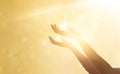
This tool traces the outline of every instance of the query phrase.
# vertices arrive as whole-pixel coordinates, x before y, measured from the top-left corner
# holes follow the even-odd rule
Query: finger
[[[58,26],[55,24],[54,25],[54,29],[55,33],[57,33],[58,34],[60,30]]]
[[[57,43],[53,38],[49,36],[49,39],[52,44],[56,44]]]
[[[51,26],[54,32],[57,33],[58,33],[58,30],[56,24],[51,24]]]
[[[58,25],[54,24],[54,27],[57,28],[57,26]]]
[[[51,26],[52,30],[54,28],[52,23]]]
[[[52,44],[58,45],[61,46],[62,44],[62,43],[57,41],[51,37],[49,35],[49,38]]]
[[[55,24],[54,23],[55,30],[57,34],[61,34],[63,32],[60,28],[60,27]]]
[[[59,42],[54,39],[53,38],[49,36],[49,38],[52,44],[63,47],[65,47],[65,46],[63,42]]]
[[[61,31],[59,27],[55,24],[51,24],[51,26],[54,32],[57,34],[61,35],[66,36],[65,31]]]
[[[55,28],[53,24],[51,24],[51,26],[54,32],[55,32]]]

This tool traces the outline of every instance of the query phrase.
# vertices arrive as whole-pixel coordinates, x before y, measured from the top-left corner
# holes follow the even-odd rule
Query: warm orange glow
[[[61,30],[67,30],[67,26],[71,26],[74,29],[80,32],[80,36],[78,35],[70,34],[70,38],[68,38],[68,41],[74,45],[79,49],[80,49],[80,47],[76,41],[80,41],[81,37],[87,41],[96,51],[97,52],[114,67],[120,67],[120,61],[119,57],[120,47],[120,0],[0,0],[0,74],[88,74],[83,67],[82,68],[76,58],[63,48],[55,47],[51,44],[48,38],[48,36],[52,36],[54,34],[50,26],[50,24],[56,24],[60,26],[61,26]],[[62,41],[60,37],[56,38],[58,36],[55,36],[56,40],[58,41]],[[80,52],[82,52],[81,49]]]

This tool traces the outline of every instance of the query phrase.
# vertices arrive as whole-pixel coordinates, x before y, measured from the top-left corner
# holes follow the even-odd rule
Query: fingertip
[[[51,36],[48,36],[48,38],[51,38]]]
[[[50,25],[53,26],[53,24]]]
[[[50,36],[48,36],[51,41],[52,37]]]
[[[53,24],[52,23],[51,26],[53,30],[54,28]]]
[[[53,26],[53,24],[50,25]]]

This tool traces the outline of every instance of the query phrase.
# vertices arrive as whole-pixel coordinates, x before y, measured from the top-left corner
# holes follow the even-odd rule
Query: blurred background
[[[54,34],[50,26],[50,24],[68,24],[74,28],[81,32],[85,39],[95,50],[98,54],[104,58],[107,62],[114,67],[120,67],[120,60],[119,56],[120,48],[120,4],[119,0],[0,0],[0,74],[88,74],[78,61],[74,55],[68,50],[64,48],[52,45],[49,40],[48,37],[54,35]]]

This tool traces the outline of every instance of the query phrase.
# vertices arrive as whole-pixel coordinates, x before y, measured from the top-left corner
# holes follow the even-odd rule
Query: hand
[[[76,31],[70,27],[66,27],[66,30],[61,30],[60,27],[59,27],[55,24],[51,24],[51,26],[53,30],[55,33],[69,38],[73,38],[73,36],[76,40],[76,38],[79,39],[81,38],[80,33]]]
[[[59,39],[62,41],[58,41],[49,36],[49,39],[52,44],[63,47],[69,48],[69,47],[73,45],[70,43],[68,43],[70,42],[62,38]]]
[[[61,35],[65,36],[69,36],[68,35],[69,32],[61,30],[56,24],[51,24],[51,26],[54,32]]]
[[[104,59],[101,59],[101,57],[98,54],[94,52],[94,50],[88,44],[85,43],[85,45],[83,49],[91,51],[92,51],[85,54],[88,54],[92,52],[92,55],[93,55],[93,52],[94,52],[94,57],[92,59],[90,58],[91,57],[91,55],[88,55],[87,58],[89,58],[89,59],[85,59],[86,57],[84,57],[84,55],[81,55],[81,53],[79,53],[79,51],[77,51],[77,49],[75,48],[75,46],[73,46],[70,42],[62,38],[60,38],[60,41],[58,41],[52,38],[52,37],[49,37],[50,40],[52,44],[57,45],[57,46],[66,47],[73,51],[72,51],[76,56],[84,67],[88,72],[93,72],[89,74],[120,74],[120,69],[116,69],[111,67],[111,66],[109,67],[109,64],[108,64],[108,67],[106,67],[107,64],[104,63],[108,63],[104,61]],[[54,30],[55,33],[59,34],[64,36],[70,36],[73,35],[73,36],[79,34],[80,34],[73,30],[74,29],[68,28],[68,31],[63,31],[57,26],[55,24],[54,25],[51,25],[52,29]],[[95,67],[95,69],[94,69],[94,67],[91,67],[91,63],[89,63],[89,61],[86,60],[91,60],[91,62],[94,64]],[[97,70],[100,71],[100,73],[94,73]],[[96,59],[95,57],[98,57],[99,58],[99,60]],[[72,46],[74,49],[71,49]],[[83,57],[85,60],[83,60]],[[80,57],[80,55],[82,56]],[[86,64],[85,62],[87,62]],[[87,48],[86,45],[87,45]],[[97,69],[95,70],[95,69]],[[88,48],[89,47],[89,48]],[[78,54],[79,53],[79,54]],[[98,55],[98,56],[97,56]],[[82,59],[81,58],[82,58]],[[101,61],[100,61],[101,60]],[[94,70],[94,71],[93,70]]]

